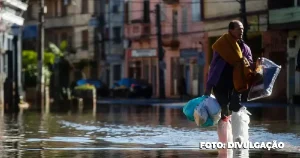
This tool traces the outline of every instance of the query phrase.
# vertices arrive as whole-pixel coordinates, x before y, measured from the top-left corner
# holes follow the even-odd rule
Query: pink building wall
[[[167,97],[171,97],[171,86],[173,86],[170,81],[172,80],[171,68],[171,57],[180,57],[180,50],[183,49],[197,48],[198,50],[202,49],[203,52],[207,52],[208,48],[207,33],[204,32],[203,27],[204,23],[202,21],[198,22],[192,22],[192,8],[191,3],[186,2],[192,2],[191,0],[187,0],[181,4],[174,8],[170,5],[164,4],[164,7],[161,9],[165,16],[165,20],[161,22],[162,32],[163,38],[165,34],[171,35],[173,31],[172,24],[172,15],[173,9],[176,9],[178,14],[178,22],[177,26],[178,34],[178,38],[180,42],[180,46],[178,49],[174,50],[164,47],[165,51],[165,55],[164,59],[166,64],[165,89]],[[153,35],[149,41],[133,41],[130,50],[138,49],[157,49],[156,30],[155,15],[155,5],[158,4],[150,0],[150,18],[151,34]],[[135,0],[135,2],[130,4],[130,20],[138,19],[142,19],[143,15],[143,0]],[[187,31],[182,33],[183,22],[182,11],[182,7],[187,7],[187,17],[185,17],[187,20]],[[125,77],[129,76],[128,75],[128,64],[130,60],[128,56],[130,52],[128,48],[125,57]],[[125,37],[129,37],[132,33],[131,31],[134,24],[125,24]],[[158,75],[159,70],[158,67],[158,61],[157,63],[157,81],[156,85],[157,89],[157,95],[159,90],[158,83],[159,80]],[[204,78],[203,80],[205,83],[207,66],[206,66],[203,73]],[[190,72],[191,76],[193,71],[192,69]],[[202,46],[198,43],[201,42]],[[207,55],[204,56],[207,58]],[[151,73],[149,76],[151,77]]]

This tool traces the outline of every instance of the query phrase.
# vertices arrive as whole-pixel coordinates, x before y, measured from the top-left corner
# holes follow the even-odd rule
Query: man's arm
[[[256,65],[253,61],[253,59],[252,55],[251,50],[245,43],[244,45],[244,50],[243,54],[246,59],[247,59],[252,70],[255,70],[256,66]]]
[[[215,52],[214,51],[213,56],[211,63],[209,67],[210,67],[208,72],[208,76],[206,84],[206,87],[204,95],[210,95],[211,93],[212,88],[213,86],[209,81],[211,74],[212,76],[212,71],[215,66],[217,59],[217,53]]]

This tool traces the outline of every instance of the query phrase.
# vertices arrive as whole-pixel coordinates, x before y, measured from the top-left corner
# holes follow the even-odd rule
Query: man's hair
[[[239,24],[240,23],[242,23],[238,20],[233,20],[229,23],[228,30],[232,30],[236,28],[234,27]]]

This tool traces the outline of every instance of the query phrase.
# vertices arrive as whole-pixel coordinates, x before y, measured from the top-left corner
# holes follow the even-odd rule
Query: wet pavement
[[[197,128],[194,122],[188,121],[182,112],[182,105],[174,103],[164,103],[160,105],[156,103],[151,105],[124,105],[100,104],[95,108],[86,108],[82,111],[74,110],[60,111],[62,110],[52,110],[48,113],[43,113],[27,110],[15,115],[6,114],[1,116],[0,129],[0,157],[74,157],[78,158],[101,157],[121,158],[126,157],[162,157],[166,158],[181,157],[226,157],[217,150],[199,150],[199,142],[216,142],[217,138],[216,127],[206,128]],[[282,158],[287,157],[300,157],[300,106],[253,106],[247,109],[252,113],[250,127],[250,141],[269,142],[274,140],[285,143],[284,149],[268,151],[264,149],[260,150],[250,150],[246,152],[251,157],[278,157]],[[234,155],[232,157],[242,157]]]

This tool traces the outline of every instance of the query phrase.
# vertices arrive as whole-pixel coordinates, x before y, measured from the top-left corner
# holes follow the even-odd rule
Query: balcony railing
[[[72,15],[63,16],[57,17],[46,17],[45,20],[45,28],[51,28],[62,27],[79,26],[88,25],[89,22],[92,16],[91,14],[74,14]],[[32,20],[28,20],[27,19],[26,24],[30,25],[39,23],[38,22],[37,19],[30,19]]]
[[[45,21],[45,27],[48,28],[61,27],[78,26],[83,25],[87,25],[91,17],[91,15],[89,14],[73,14],[75,15],[70,15],[62,17],[47,18]]]
[[[151,33],[151,28],[150,24],[140,23],[133,23],[135,24],[130,24],[126,26],[125,31],[125,37],[133,40],[148,39],[150,39]]]

